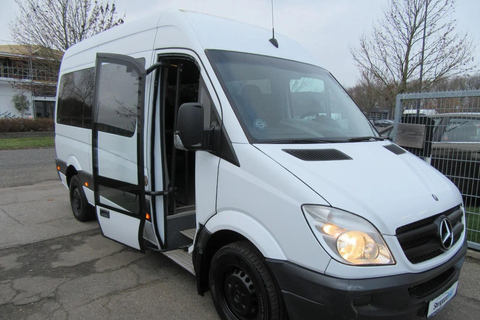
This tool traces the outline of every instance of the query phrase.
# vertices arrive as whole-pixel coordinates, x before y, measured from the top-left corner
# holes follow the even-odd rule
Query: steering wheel
[[[328,116],[322,115],[318,116],[317,116],[315,120],[317,120],[317,121],[327,125],[333,128],[340,128],[340,126],[337,121]]]
[[[312,110],[310,110],[304,113],[299,117],[302,119],[304,119],[308,117],[314,117],[316,119],[318,115],[318,113]]]

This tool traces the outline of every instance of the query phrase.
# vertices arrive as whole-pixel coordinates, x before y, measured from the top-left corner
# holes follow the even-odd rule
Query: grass
[[[5,150],[24,149],[35,148],[54,147],[54,137],[26,137],[24,138],[4,138],[0,139],[0,150]]]
[[[480,207],[467,207],[466,209],[467,231],[467,240],[470,241],[477,243],[480,243]]]

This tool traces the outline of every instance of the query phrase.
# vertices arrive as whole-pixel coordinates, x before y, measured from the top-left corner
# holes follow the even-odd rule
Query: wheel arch
[[[70,185],[70,181],[73,176],[77,174],[78,174],[78,172],[82,170],[82,169],[78,161],[74,156],[69,156],[71,157],[68,157],[66,165],[67,168],[66,173],[66,177],[68,186]]]
[[[239,241],[246,241],[264,257],[281,260],[286,260],[284,253],[275,239],[267,229],[257,221],[251,217],[243,213],[230,211],[220,213],[214,216],[204,225],[200,225],[195,244],[195,248],[193,256],[194,267],[196,273],[198,294],[202,295],[209,290],[209,271],[212,258],[219,249],[231,243]]]
[[[74,166],[73,165],[69,165],[67,168],[66,173],[67,184],[69,187],[71,179],[73,176],[78,174],[78,172]]]

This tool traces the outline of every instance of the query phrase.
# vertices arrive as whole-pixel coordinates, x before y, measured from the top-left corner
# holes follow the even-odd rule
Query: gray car
[[[433,140],[431,154],[431,164],[440,171],[447,176],[455,183],[466,199],[466,205],[474,205],[479,202],[480,172],[480,113],[449,113],[447,114],[439,114],[434,116],[435,125],[433,131]]]

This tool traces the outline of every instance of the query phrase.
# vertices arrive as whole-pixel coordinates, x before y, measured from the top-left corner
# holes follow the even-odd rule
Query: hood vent
[[[398,146],[394,144],[391,144],[387,146],[384,146],[386,149],[392,152],[397,155],[403,154],[407,152],[406,151]]]
[[[348,160],[352,160],[352,158],[340,151],[335,149],[315,149],[311,150],[305,149],[283,149],[283,151],[302,160],[307,161],[329,161]]]

